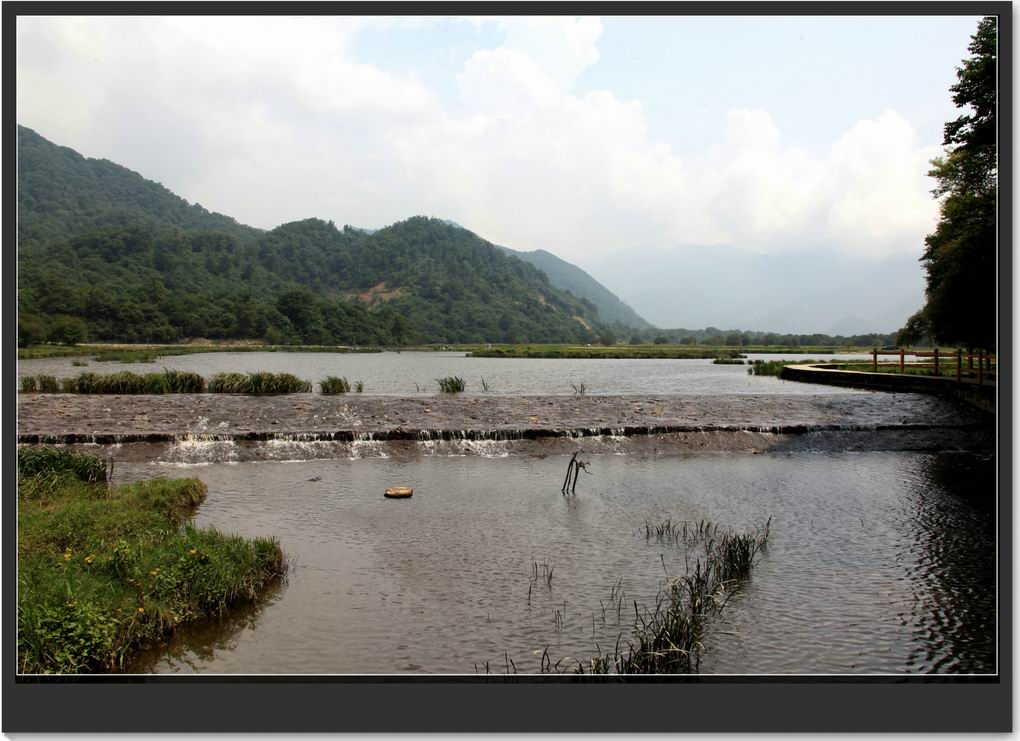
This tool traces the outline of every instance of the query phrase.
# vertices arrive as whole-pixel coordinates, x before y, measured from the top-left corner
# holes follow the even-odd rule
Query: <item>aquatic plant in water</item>
[[[351,385],[346,377],[342,377],[328,376],[320,382],[320,392],[325,395],[345,394],[351,392]]]
[[[208,389],[210,393],[228,393],[258,395],[268,395],[298,393],[306,393],[311,391],[311,383],[301,379],[289,373],[275,373],[263,371],[248,374],[234,373],[218,373],[209,382]]]
[[[456,393],[463,392],[466,388],[466,383],[463,378],[455,376],[435,379],[439,385],[441,392],[450,393]]]

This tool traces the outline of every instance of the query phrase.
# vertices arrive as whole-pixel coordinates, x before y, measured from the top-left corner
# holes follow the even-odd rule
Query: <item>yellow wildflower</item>
[[[93,555],[89,555],[84,559],[85,563],[90,564],[92,563],[94,559]]]
[[[139,612],[137,613],[143,614],[145,611],[144,607],[139,607],[137,611]]]
[[[65,562],[70,560],[72,556],[71,557],[71,553],[65,552],[63,556]]]
[[[195,548],[193,548],[189,550],[189,554],[193,555],[197,555],[197,549]]]

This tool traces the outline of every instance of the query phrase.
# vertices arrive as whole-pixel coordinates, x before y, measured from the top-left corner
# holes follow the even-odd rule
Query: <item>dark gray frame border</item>
[[[3,477],[3,664],[4,732],[303,732],[307,731],[466,732],[624,732],[649,731],[921,732],[1008,731],[1012,729],[1012,367],[1012,5],[1007,2],[818,2],[564,3],[550,3],[216,3],[8,2],[3,5],[4,114],[3,125],[4,172],[3,347],[4,460]],[[999,356],[1007,372],[1000,375],[998,428],[999,520],[999,677],[988,680],[905,677],[903,681],[819,677],[703,679],[633,683],[487,682],[466,679],[296,678],[93,679],[32,682],[16,680],[16,471],[11,462],[16,442],[16,60],[16,19],[18,15],[322,14],[575,14],[587,12],[611,15],[999,15],[1000,143],[999,289]],[[592,713],[601,703],[624,712]],[[684,706],[698,708],[697,713],[676,713]]]

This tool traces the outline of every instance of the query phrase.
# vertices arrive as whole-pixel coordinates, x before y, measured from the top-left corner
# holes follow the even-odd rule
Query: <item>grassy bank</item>
[[[262,345],[251,344],[237,345],[217,345],[151,345],[139,346],[117,345],[79,345],[75,346],[41,345],[18,349],[18,359],[30,359],[60,357],[92,357],[96,362],[115,361],[127,363],[136,362],[154,362],[161,357],[214,352],[314,352],[337,353],[373,353],[382,352],[381,348],[334,346]]]
[[[106,466],[95,456],[47,448],[23,448],[18,450],[18,669],[26,673],[74,673],[107,672],[122,669],[134,649],[163,640],[181,624],[217,614],[238,601],[253,600],[287,569],[283,553],[274,538],[246,539],[188,525],[185,520],[206,494],[206,487],[196,479],[158,479],[112,488],[97,473]]]
[[[884,362],[880,360],[876,368],[872,363],[857,363],[841,364],[837,367],[842,370],[913,375],[934,376],[933,364],[905,364],[901,373],[899,362],[893,363]],[[956,360],[954,356],[940,360],[939,375],[943,377],[956,377]],[[969,368],[965,359],[960,373],[964,377],[977,377],[977,360],[974,369]],[[984,376],[995,375],[997,370],[997,363],[992,362],[991,370],[984,370]]]
[[[494,345],[490,347],[476,346],[468,351],[471,357],[494,358],[552,358],[611,359],[707,359],[723,357],[732,358],[738,357],[742,350],[735,348],[714,348],[673,345],[604,346],[544,345]]]

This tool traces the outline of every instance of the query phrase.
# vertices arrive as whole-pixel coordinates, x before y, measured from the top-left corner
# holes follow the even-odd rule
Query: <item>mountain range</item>
[[[437,219],[414,217],[375,231],[343,226],[313,218],[262,231],[185,201],[162,186],[112,162],[87,158],[18,126],[18,203],[19,343],[72,336],[127,341],[173,341],[193,337],[234,339],[261,338],[274,342],[384,344],[406,342],[596,342],[608,325],[593,301],[558,287],[546,272],[462,228]]]
[[[18,208],[19,342],[70,337],[127,341],[175,341],[187,338],[264,339],[275,342],[385,344],[403,342],[594,342],[609,336],[651,338],[655,327],[739,327],[768,332],[845,335],[894,330],[923,303],[924,278],[915,256],[905,255],[870,259],[823,251],[762,255],[730,245],[683,245],[671,250],[630,248],[579,267],[543,249],[522,252],[493,244],[453,221],[416,217],[377,230],[343,226],[312,218],[263,231],[191,203],[141,175],[107,160],[91,159],[18,126]]]
[[[904,325],[906,318],[924,304],[925,277],[916,255],[900,254],[882,257],[861,257],[822,249],[767,255],[728,245],[682,245],[670,250],[632,248],[586,264],[587,270],[653,324],[662,327],[733,327],[789,333],[844,335],[892,331]]]

